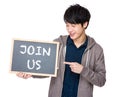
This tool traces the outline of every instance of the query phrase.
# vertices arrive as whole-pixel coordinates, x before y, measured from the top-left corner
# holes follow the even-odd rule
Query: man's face
[[[80,38],[81,36],[85,34],[85,27],[83,23],[83,27],[81,24],[72,24],[67,22],[66,25],[66,29],[70,36],[72,40],[76,40]]]

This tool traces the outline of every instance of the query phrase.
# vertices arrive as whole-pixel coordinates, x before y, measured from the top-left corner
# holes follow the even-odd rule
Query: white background
[[[94,97],[120,97],[120,75],[119,77],[120,71],[120,61],[119,63],[120,58],[119,56],[120,52],[120,48],[119,43],[120,39],[119,35],[120,31],[119,27],[120,25],[120,21],[119,0],[0,0],[0,97],[47,97],[49,87],[49,83],[50,79],[49,78],[43,79],[32,79],[34,78],[27,79],[23,79],[19,78],[14,74],[9,72],[10,67],[11,63],[11,57],[12,39],[15,38],[26,39],[51,41],[55,38],[56,38],[60,35],[67,34],[65,27],[64,21],[63,20],[63,16],[64,12],[69,5],[77,3],[81,4],[83,6],[87,7],[90,11],[92,16],[90,21],[90,25],[86,31],[87,34],[95,38],[96,41],[103,47],[105,55],[106,68],[107,72],[107,79],[106,83],[104,87],[99,87],[95,86],[94,91]]]

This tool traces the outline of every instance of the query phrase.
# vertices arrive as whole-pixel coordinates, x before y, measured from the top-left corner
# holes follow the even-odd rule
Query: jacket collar
[[[96,41],[91,37],[87,35],[88,41],[86,50],[91,49],[96,43]],[[65,35],[63,36],[61,35],[59,39],[60,43],[62,43],[64,47],[65,45],[66,47],[66,43],[68,36],[69,35]]]

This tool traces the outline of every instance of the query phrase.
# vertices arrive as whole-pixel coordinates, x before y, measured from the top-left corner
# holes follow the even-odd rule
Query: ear
[[[86,29],[88,25],[88,22],[85,22],[83,25],[84,28]]]

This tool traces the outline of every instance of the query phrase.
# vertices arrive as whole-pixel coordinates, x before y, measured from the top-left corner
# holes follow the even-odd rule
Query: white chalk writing
[[[27,46],[25,45],[20,45],[21,50],[20,51],[21,54],[36,55],[40,55],[45,56],[45,55],[50,56],[51,52],[51,48],[49,47],[50,48],[45,48],[40,46],[36,46],[36,47],[32,45]]]
[[[36,70],[38,70],[41,69],[41,65],[40,64],[41,62],[40,60],[37,60],[36,61],[34,59],[30,62],[30,60],[27,60],[27,67],[28,69],[33,69],[36,68]],[[30,64],[31,63],[31,64]]]
[[[25,45],[20,45],[20,54],[26,54],[30,56],[34,55],[37,56],[35,55],[39,56],[37,55],[44,56],[50,56],[51,52],[51,48],[49,47],[50,48],[45,48],[40,46],[36,46],[30,45],[29,46]],[[31,70],[34,69],[38,70],[41,69],[41,63],[40,65],[41,61],[42,60],[28,59],[27,60],[27,68]]]

